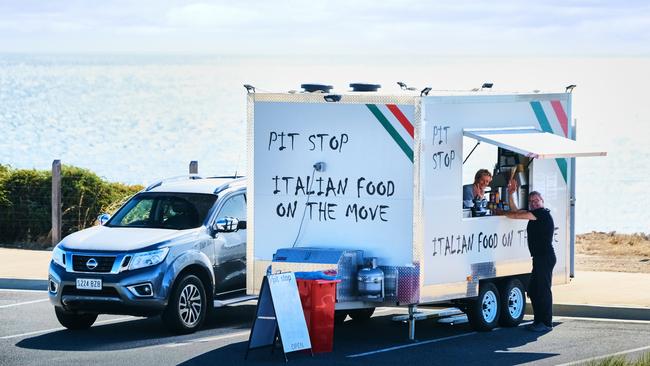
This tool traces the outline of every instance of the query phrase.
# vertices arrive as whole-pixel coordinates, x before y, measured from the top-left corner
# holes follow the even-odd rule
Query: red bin
[[[336,298],[336,284],[341,280],[315,280],[297,279],[297,283],[301,300],[303,310],[309,333],[313,353],[331,352],[333,349],[334,315]]]

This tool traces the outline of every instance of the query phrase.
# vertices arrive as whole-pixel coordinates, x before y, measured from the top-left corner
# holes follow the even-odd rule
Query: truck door
[[[246,229],[240,229],[232,232],[219,232],[214,239],[215,257],[214,267],[215,279],[215,294],[225,294],[241,290],[245,290],[246,284]],[[235,218],[241,221],[246,221],[246,199],[244,193],[237,193],[226,198],[217,215],[216,220],[227,217]]]

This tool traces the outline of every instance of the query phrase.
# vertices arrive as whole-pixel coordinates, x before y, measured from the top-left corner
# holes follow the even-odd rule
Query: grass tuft
[[[596,360],[585,363],[586,366],[650,366],[650,353],[646,353],[639,358],[635,360],[630,360],[623,356],[614,356],[599,360]]]

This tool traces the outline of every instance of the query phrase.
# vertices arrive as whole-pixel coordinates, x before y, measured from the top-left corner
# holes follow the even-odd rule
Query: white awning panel
[[[517,128],[483,129],[464,129],[462,134],[475,139],[484,142],[533,158],[543,159],[556,158],[586,157],[591,156],[605,156],[608,152],[584,146],[576,141],[553,134],[541,131],[532,127],[519,127]]]

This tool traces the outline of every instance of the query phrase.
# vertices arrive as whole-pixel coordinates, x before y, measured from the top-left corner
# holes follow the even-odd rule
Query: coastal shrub
[[[0,165],[0,243],[10,244],[15,243],[37,243],[44,247],[51,246],[51,171],[15,169]],[[112,213],[126,199],[143,188],[141,187],[108,182],[86,169],[63,165],[61,183],[62,201],[62,237],[92,225],[101,212]]]
[[[9,167],[0,164],[0,206],[9,202],[6,191],[4,188],[3,182],[6,176],[8,176],[9,172]]]

